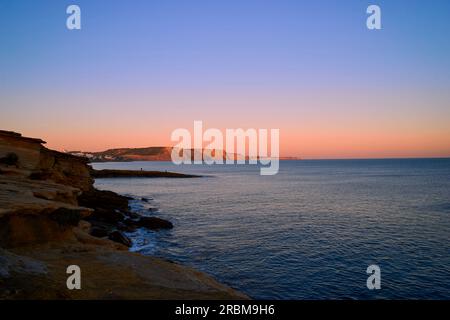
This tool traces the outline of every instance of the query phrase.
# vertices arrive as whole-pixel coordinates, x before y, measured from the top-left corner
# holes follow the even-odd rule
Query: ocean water
[[[141,230],[131,235],[135,243],[133,250],[146,254],[158,256],[188,265],[213,275],[217,279],[257,299],[450,299],[450,159],[413,159],[387,160],[347,160],[281,161],[279,174],[272,176],[260,176],[256,165],[189,165],[177,166],[163,162],[95,163],[94,168],[161,170],[208,175],[202,178],[190,179],[138,178],[98,179],[95,186],[139,198],[146,197],[151,200],[147,203],[137,200],[131,202],[134,209],[143,213],[168,219],[174,223],[174,230],[156,232]],[[367,266],[375,264],[381,268],[381,290],[367,290]]]

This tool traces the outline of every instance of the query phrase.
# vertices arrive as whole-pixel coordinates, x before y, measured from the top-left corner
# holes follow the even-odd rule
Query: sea
[[[96,179],[95,186],[100,189],[109,190],[133,197],[129,206],[140,213],[170,220],[175,225],[172,230],[152,231],[142,229],[128,235],[135,241],[131,250],[147,255],[156,256],[196,268],[209,274],[218,280],[256,299],[450,299],[450,159],[377,159],[373,160],[303,160],[281,161],[279,173],[272,176],[261,176],[258,165],[175,165],[170,162],[121,162],[93,163],[95,169],[160,170],[202,175],[202,178],[128,178]],[[366,269],[373,264],[380,268],[380,289],[369,289],[366,282],[371,275]]]

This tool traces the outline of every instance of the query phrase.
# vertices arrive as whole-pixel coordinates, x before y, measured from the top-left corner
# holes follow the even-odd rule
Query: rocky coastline
[[[126,171],[94,171],[88,164],[88,159],[47,149],[42,140],[24,137],[15,132],[0,131],[0,299],[248,299],[245,295],[219,283],[211,277],[196,270],[157,258],[145,256],[127,251],[132,244],[126,233],[141,228],[156,230],[174,228],[171,222],[152,216],[143,216],[129,210],[129,198],[110,191],[98,190],[93,187],[95,177],[147,176],[152,177],[160,176],[181,178],[191,176],[164,172]],[[70,265],[78,265],[82,271],[82,288],[78,290],[69,290],[66,285],[66,268]]]

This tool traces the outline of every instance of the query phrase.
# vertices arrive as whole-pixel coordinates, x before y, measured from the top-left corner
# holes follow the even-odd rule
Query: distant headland
[[[173,147],[164,147],[159,146],[155,147],[131,148],[116,148],[98,152],[74,151],[64,151],[67,153],[72,155],[86,157],[92,162],[118,162],[141,161],[172,161],[171,156]],[[223,161],[228,159],[233,160],[244,159],[249,160],[243,156],[236,153],[228,153],[224,150],[216,151],[222,154]],[[200,155],[200,158],[205,158],[202,154],[202,150],[192,149],[190,150],[193,159],[196,155]],[[298,157],[280,157],[279,160],[302,160]],[[214,151],[211,152],[214,156]]]

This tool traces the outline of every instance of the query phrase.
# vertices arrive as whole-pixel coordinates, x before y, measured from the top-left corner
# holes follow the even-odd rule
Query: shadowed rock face
[[[81,190],[68,186],[62,185],[49,181],[40,181],[32,180],[15,175],[6,175],[0,174],[0,247],[13,247],[23,245],[65,240],[73,237],[72,228],[78,224],[80,220],[90,215],[93,209],[77,206],[77,197]]]
[[[87,165],[88,161],[87,159],[73,156],[44,148],[41,151],[39,166],[40,172],[35,173],[35,178],[41,178],[54,181],[58,183],[71,186],[79,189],[82,191],[87,191],[93,188],[93,180],[90,174],[90,167]]]
[[[19,176],[35,180],[49,180],[60,184],[74,187],[82,191],[86,191],[92,188],[93,180],[90,175],[88,163],[88,159],[67,154],[48,149],[43,146],[44,140],[23,137],[19,134],[0,130],[0,158],[6,161],[0,161],[0,169],[3,174],[7,174]],[[17,160],[12,164],[5,160],[15,156]]]
[[[17,168],[23,170],[25,174],[31,172],[39,167],[40,155],[43,141],[39,139],[26,138],[17,133],[5,131],[0,131],[0,159],[5,159],[12,154],[16,155],[17,159],[16,164],[12,165]],[[3,162],[1,165],[8,166],[9,164]]]
[[[128,210],[128,198],[106,191],[94,190],[86,159],[53,151],[42,146],[43,140],[23,137],[16,133],[0,131],[0,299],[246,299],[246,296],[217,282],[207,275],[179,265],[158,259],[126,252],[131,243],[118,229],[123,228],[133,229],[139,225],[154,229],[173,226],[168,221],[151,219],[146,221]],[[66,290],[66,268],[73,263],[81,267],[83,276],[83,290]],[[100,237],[91,236],[95,229]],[[106,233],[98,233],[101,226]]]

